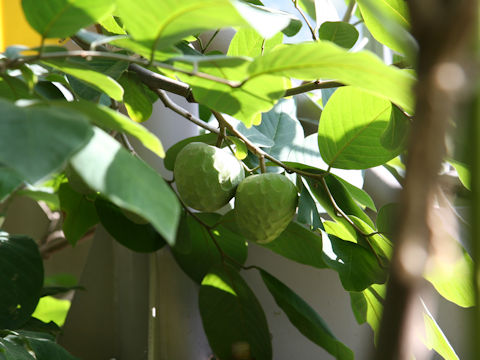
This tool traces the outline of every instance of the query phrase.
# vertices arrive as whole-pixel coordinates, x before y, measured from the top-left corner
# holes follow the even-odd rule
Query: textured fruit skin
[[[279,174],[268,173],[248,177],[238,186],[235,201],[235,214],[237,225],[244,236],[249,240],[259,243],[264,244],[272,241],[280,235],[285,229],[294,216],[296,210],[298,199],[297,190],[294,184],[286,177]]]
[[[199,142],[194,142],[187,145],[178,153],[174,167],[174,175],[178,193],[185,204],[195,209],[202,211],[215,211],[227,204],[234,195],[238,185],[244,178],[244,171],[242,165],[232,154],[225,150]]]

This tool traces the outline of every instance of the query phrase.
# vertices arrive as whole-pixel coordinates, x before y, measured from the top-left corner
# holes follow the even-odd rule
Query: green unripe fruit
[[[244,172],[241,164],[232,154],[225,150],[199,142],[194,142],[187,145],[178,153],[174,167],[174,176],[178,193],[185,204],[195,209],[202,211],[215,211],[227,204],[234,195],[238,185],[244,178]]]
[[[295,213],[298,200],[297,190],[294,184],[286,177],[279,174],[268,173],[248,177],[238,186],[235,201],[235,215],[237,224],[240,230],[247,239],[264,244],[272,241],[282,233],[291,221]]]

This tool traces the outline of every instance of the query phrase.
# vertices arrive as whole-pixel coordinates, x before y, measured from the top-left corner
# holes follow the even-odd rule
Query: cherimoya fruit
[[[215,211],[227,204],[234,195],[238,185],[244,178],[244,171],[240,162],[228,151],[202,143],[196,142],[192,142],[184,147],[178,154],[174,166],[174,176],[178,192],[185,204],[195,209],[202,211]]]
[[[296,210],[298,199],[297,190],[294,184],[286,177],[279,174],[268,173],[248,177],[238,185],[235,200],[235,218],[240,231],[247,239],[260,243],[266,243],[270,242],[279,236],[285,229],[294,216]]]

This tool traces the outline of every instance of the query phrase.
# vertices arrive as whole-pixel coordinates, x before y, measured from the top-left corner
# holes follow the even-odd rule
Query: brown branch
[[[401,209],[398,226],[393,243],[395,244],[391,263],[390,275],[378,340],[378,345],[375,360],[402,360],[411,358],[414,342],[416,317],[422,316],[415,311],[415,302],[422,288],[424,267],[429,254],[433,224],[429,222],[438,181],[438,175],[445,152],[445,137],[448,123],[455,113],[459,97],[467,87],[467,79],[471,78],[464,65],[465,60],[475,58],[467,50],[474,28],[477,5],[475,0],[441,1],[427,0],[417,1],[409,0],[412,22],[412,31],[419,44],[418,65],[418,81],[416,89],[416,111],[411,133],[406,170],[405,184],[401,197]]]
[[[64,234],[62,230],[56,230],[48,235],[47,240],[44,244],[39,246],[40,255],[41,255],[43,259],[47,259],[53,254],[60,251],[69,246],[71,246],[67,239],[66,239]],[[77,243],[87,240],[93,237],[97,227],[93,227],[86,233],[84,235],[81,239],[79,239]]]

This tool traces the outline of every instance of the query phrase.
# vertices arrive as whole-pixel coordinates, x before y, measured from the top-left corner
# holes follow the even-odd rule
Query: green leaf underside
[[[160,157],[165,157],[165,152],[159,138],[142,125],[135,122],[122,114],[103,105],[93,103],[83,100],[70,102],[56,102],[52,104],[57,106],[71,109],[82,113],[88,117],[93,124],[103,129],[121,132],[136,138],[148,149]]]
[[[148,220],[170,245],[175,244],[175,236],[180,214],[180,206],[178,200],[161,176],[142,161],[130,154],[117,142],[100,129],[95,128],[95,134],[88,144],[71,159],[71,165],[89,187],[100,193],[116,205],[139,215]],[[129,169],[128,173],[125,169]]]
[[[63,225],[63,230],[68,241],[72,246],[76,244],[89,229],[98,223],[98,217],[93,202],[87,199],[86,196],[75,191],[71,187],[68,183],[65,183],[60,186],[58,193],[60,199],[61,209],[65,214]]]
[[[329,100],[322,114],[319,125],[318,134],[319,149],[323,159],[330,167],[348,169],[364,169],[381,165],[400,154],[401,148],[391,150],[384,147],[380,140],[387,127],[390,120],[392,109],[390,102],[353,87],[344,87],[338,89]]]
[[[274,298],[276,303],[285,313],[291,322],[303,335],[316,344],[323,348],[337,359],[354,359],[354,353],[334,336],[324,321],[314,309],[288,287],[270,274],[264,270],[260,270],[261,277],[270,292]]]
[[[106,94],[110,97],[118,101],[121,101],[123,97],[123,89],[114,79],[101,73],[89,68],[86,66],[74,61],[64,60],[42,60],[43,63],[55,69],[70,75],[92,86],[96,89]]]
[[[329,21],[323,23],[320,27],[319,32],[319,39],[324,40],[331,41],[337,45],[347,49],[350,49],[356,42],[359,36],[358,32],[354,26],[348,23],[339,21],[337,22],[327,22]]]
[[[323,229],[322,222],[319,215],[317,206],[310,191],[304,183],[301,188],[298,206],[297,217],[296,221],[303,224],[306,224],[312,227],[313,231],[319,228]]]
[[[18,78],[2,74],[0,77],[0,97],[11,101],[15,101],[21,99],[34,99],[39,97],[30,91],[26,83]]]
[[[134,251],[141,252],[152,252],[161,248],[165,245],[165,241],[151,224],[141,224],[135,223],[126,217],[120,208],[98,196],[94,204],[99,220],[107,231],[117,242]]]
[[[22,179],[11,169],[4,166],[0,164],[0,204],[4,200],[16,189],[23,183]]]
[[[131,72],[125,72],[119,80],[119,82],[124,90],[124,95],[123,100],[128,113],[131,119],[137,122],[143,122],[149,119],[152,113],[153,107],[153,103],[158,97],[146,87],[135,73]]]
[[[172,248],[175,259],[184,272],[197,283],[201,283],[203,278],[214,265],[221,264],[222,260],[219,251],[205,228],[196,220],[191,215],[188,215],[181,221],[176,246]],[[221,225],[217,225],[211,232],[223,252],[240,264],[244,264],[247,257],[247,245],[245,239]],[[204,222],[211,226],[215,225],[220,220],[221,215],[212,213],[199,213],[195,214]]]
[[[252,291],[238,273],[233,269],[227,266],[216,266],[203,279],[199,294],[199,307],[204,329],[211,347],[215,354],[221,359],[234,359],[232,352],[239,348],[249,348],[251,356],[257,360],[272,360],[272,352],[270,334],[263,309]]]
[[[56,170],[60,169],[72,154],[85,144],[92,135],[92,131],[86,118],[78,114],[66,113],[53,108],[24,108],[18,107],[4,100],[0,100],[0,111],[2,118],[0,122],[0,162],[14,170],[18,176],[32,183],[36,182]]]
[[[2,290],[2,295],[0,298],[0,329],[15,329],[21,326],[28,321],[38,302],[42,288],[44,275],[43,264],[37,245],[32,239],[25,236],[8,235],[6,232],[0,232],[0,287]]]
[[[320,78],[337,80],[345,84],[358,87],[378,96],[391,101],[401,107],[409,113],[413,113],[413,98],[411,89],[415,81],[414,77],[404,71],[385,65],[381,60],[371,53],[365,51],[356,53],[351,53],[329,42],[321,41],[313,43],[304,43],[280,47],[254,60],[248,68],[252,79],[268,75],[286,76],[309,81]]]
[[[26,19],[35,30],[44,38],[53,38],[51,37],[65,38],[73,34],[82,28],[95,23],[113,11],[115,7],[115,3],[110,0],[50,0],[46,1],[28,0],[22,0],[22,4]]]

